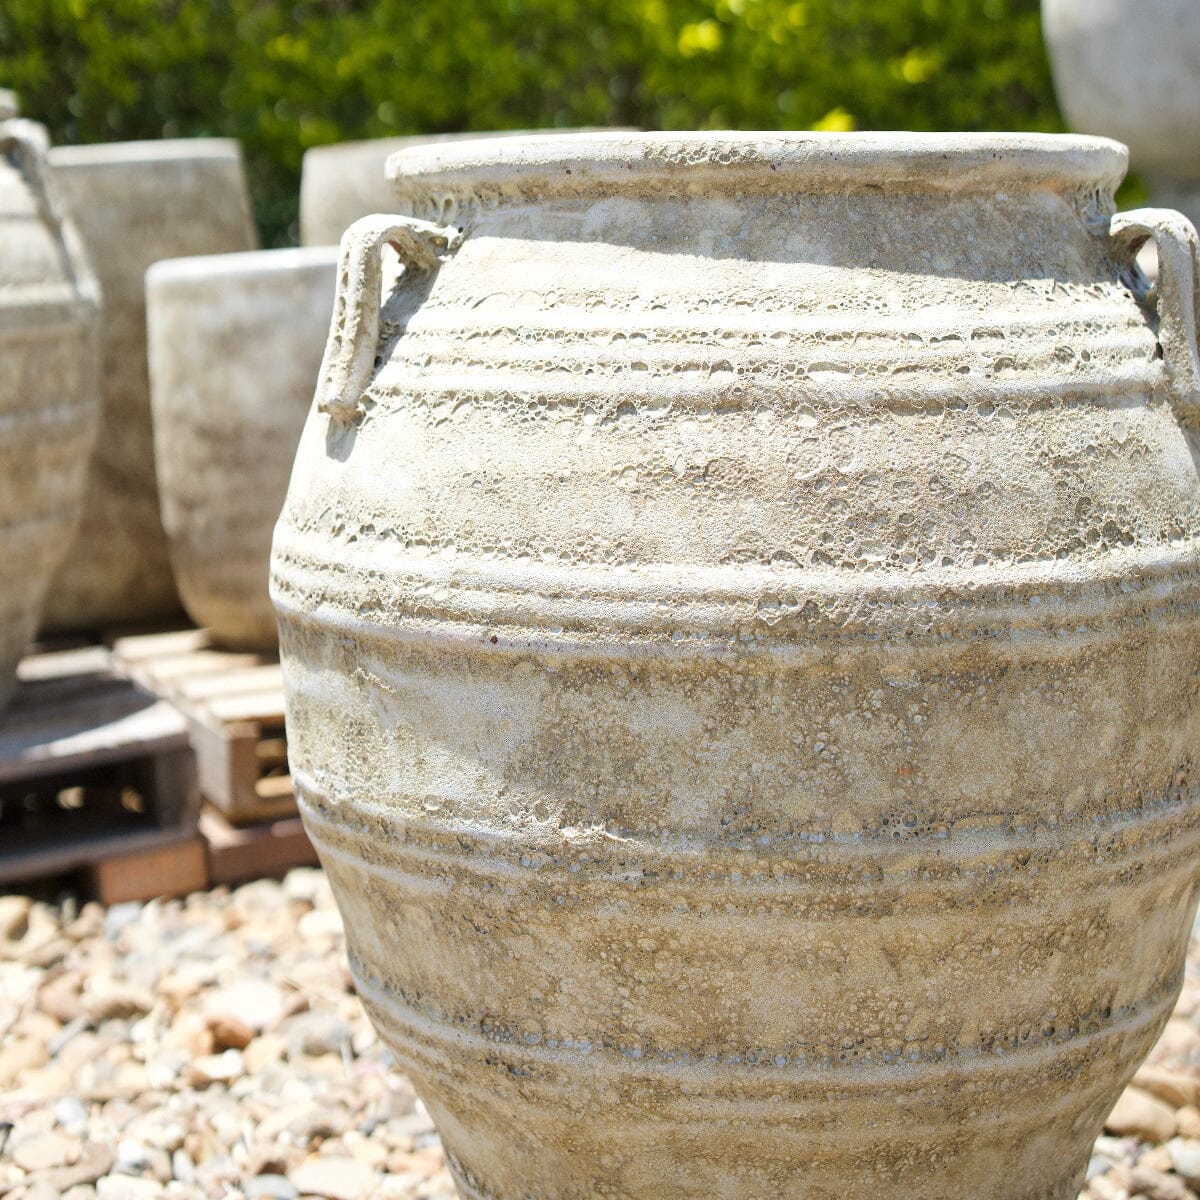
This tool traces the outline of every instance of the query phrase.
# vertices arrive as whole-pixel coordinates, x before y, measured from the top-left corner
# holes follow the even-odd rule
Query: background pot
[[[0,89],[0,121],[16,117],[19,113],[19,102],[16,93],[7,89]]]
[[[333,306],[337,252],[335,246],[198,257],[157,263],[146,276],[148,343],[158,484],[174,576],[189,615],[227,645],[263,648],[276,645],[275,621],[267,590],[272,530],[285,496],[295,450],[312,397]]]
[[[490,133],[464,133],[371,139],[338,143],[309,149],[303,157],[300,204],[301,242],[306,245],[338,244],[345,230],[356,220],[373,213],[389,211],[395,203],[385,172],[386,162],[393,153],[427,144],[485,140],[497,137],[528,136],[528,131],[502,131]]]
[[[60,147],[51,151],[51,164],[59,188],[96,265],[104,295],[102,416],[86,489],[83,520],[48,596],[44,624],[51,630],[90,629],[109,624],[166,617],[178,611],[179,602],[168,559],[155,480],[145,336],[144,273],[158,259],[249,249],[256,243],[239,146],[233,140],[185,139],[163,141]]]
[[[45,131],[28,121],[0,121],[0,563],[0,704],[9,697],[18,661],[35,632],[45,590],[78,521],[87,461],[96,430],[99,379],[98,338],[99,296],[76,233],[64,217],[47,172]]]
[[[1042,0],[1043,26],[1059,102],[1071,127],[1081,132],[1108,135],[1128,144],[1134,167],[1146,178],[1156,203],[1181,207],[1194,223],[1200,222],[1200,7],[1191,0]]]
[[[870,1195],[875,1200],[1065,1200],[1078,1194],[1095,1134],[1173,1008],[1196,904],[1200,492],[1193,434],[1200,398],[1193,315],[1195,235],[1176,214],[1111,215],[1126,153],[1111,141],[1036,135],[667,135],[546,138],[427,147],[391,160],[400,216],[366,218],[346,234],[334,327],[272,552],[293,784],[341,907],[358,992],[437,1122],[462,1194],[472,1200],[750,1200]],[[1131,262],[1149,236],[1160,245],[1159,322]]]

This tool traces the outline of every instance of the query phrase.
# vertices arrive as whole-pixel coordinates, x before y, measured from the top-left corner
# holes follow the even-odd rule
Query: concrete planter
[[[275,617],[267,594],[271,534],[285,496],[295,450],[312,398],[333,307],[337,248],[323,247],[200,257],[160,262],[146,276],[148,343],[158,485],[174,575],[188,614],[227,645],[263,648],[276,644]]]
[[[0,704],[10,695],[17,663],[35,632],[46,589],[77,524],[89,453],[96,433],[99,379],[98,338],[99,294],[74,228],[65,218],[48,173],[45,130],[25,120],[0,121],[0,562]]]
[[[1155,203],[1180,207],[1194,223],[1200,223],[1200,7],[1191,0],[1042,0],[1043,25],[1059,101],[1068,122],[1077,131],[1114,137],[1128,144],[1133,166],[1146,178]]]
[[[80,629],[167,616],[177,611],[179,603],[158,508],[146,359],[144,276],[147,266],[163,258],[251,249],[256,243],[239,146],[228,140],[185,139],[171,141],[60,147],[50,152],[54,176],[96,265],[104,295],[102,427],[92,459],[81,526],[57,576],[46,608],[45,625],[52,630]]]
[[[472,1200],[749,1200],[859,1196],[882,1200],[1065,1200],[1078,1194],[1094,1135],[1173,1008],[1197,897],[1200,610],[1200,483],[1187,424],[1200,414],[1194,319],[1195,235],[1176,213],[1111,214],[1125,150],[1104,140],[1039,136],[660,134],[547,138],[429,147],[392,159],[397,215],[364,219],[346,235],[334,326],[272,552],[294,784],[342,909],[358,991],[437,1121],[463,1196]],[[1161,252],[1157,323],[1132,256],[1151,237]]]
[[[313,148],[305,153],[302,166],[300,209],[301,242],[305,245],[339,244],[343,234],[350,224],[365,216],[393,208],[393,195],[385,173],[386,161],[395,153],[425,145],[489,139],[499,137],[529,136],[530,131],[501,131],[489,133],[464,133],[369,139],[332,144]]]

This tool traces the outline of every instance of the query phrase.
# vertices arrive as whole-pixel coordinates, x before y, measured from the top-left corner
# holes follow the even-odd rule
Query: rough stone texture
[[[302,164],[300,207],[301,242],[305,245],[339,244],[344,232],[356,219],[373,214],[391,212],[394,208],[394,194],[385,174],[385,164],[392,154],[426,144],[483,140],[499,137],[528,136],[529,131],[485,132],[372,139],[339,143],[312,148],[305,153]]]
[[[1137,240],[1106,236],[1124,149],[1084,138],[885,135],[596,135],[429,148],[393,158],[398,210],[435,227],[371,221],[346,240],[335,329],[276,535],[272,573],[288,699],[289,749],[300,806],[341,904],[358,992],[434,1116],[466,1200],[748,1200],[869,1196],[876,1200],[1063,1200],[1082,1186],[1094,1135],[1172,1012],[1196,901],[1200,494],[1192,432],[1190,296],[1172,273],[1165,361],[1127,259]],[[392,237],[418,266],[400,278],[388,253],[380,343],[372,337],[369,248]],[[1172,225],[1172,271],[1190,249]]]
[[[453,1200],[454,1190],[432,1121],[368,1024],[344,963],[344,940],[325,875],[303,869],[281,883],[262,880],[231,892],[222,888],[177,901],[122,905],[106,913],[96,905],[20,903],[27,925],[0,925],[0,1138],[0,1193],[8,1200],[96,1200],[96,1194],[162,1187],[171,1200],[297,1200],[353,1193],[374,1200]],[[1200,1171],[1200,1141],[1185,1131],[1189,1107],[1177,1112],[1180,1134],[1165,1145],[1130,1136],[1100,1136],[1093,1146],[1083,1200],[1192,1200]],[[1200,1055],[1181,1050],[1180,1028],[1195,1030],[1200,992],[1200,943],[1193,936],[1184,983],[1171,1023],[1177,1036],[1161,1038],[1153,1053],[1180,1087],[1200,1085]],[[155,1003],[146,1014],[87,1018],[47,1000],[63,984],[153,991]],[[218,1046],[219,1030],[235,1005],[256,1029],[232,1077],[213,1079],[192,1069]],[[334,1053],[313,1043],[310,1027],[323,1024],[349,1031]],[[846,1192],[841,1200],[873,1200],[873,1194]],[[958,1200],[986,1200],[988,1193],[971,1192]],[[869,1156],[873,1145],[864,1139],[856,1151]],[[987,1122],[986,1110],[970,1117],[973,1123]]]
[[[23,903],[26,922],[46,935],[34,940],[19,925],[0,926],[0,1194],[8,1200],[92,1200],[104,1196],[164,1194],[170,1200],[292,1200],[357,1196],[372,1200],[454,1200],[454,1190],[431,1120],[375,1035],[351,987],[340,923],[323,873],[304,869],[285,879],[196,894],[186,900],[123,905],[105,911],[96,905]],[[90,990],[150,991],[154,1002],[146,1012],[58,1015],[47,1011],[47,997],[66,979]],[[218,1037],[233,1005],[253,1027],[253,1037],[240,1054],[220,1053]],[[334,1023],[348,1031],[334,1053],[314,1046],[305,1027]]]
[[[1071,126],[1080,132],[1114,137],[1128,144],[1133,165],[1148,179],[1155,204],[1182,209],[1194,222],[1200,222],[1200,7],[1192,0],[1042,0],[1043,26],[1060,104]]]
[[[144,273],[158,259],[251,249],[256,242],[238,143],[219,139],[185,139],[56,148],[50,156],[56,179],[95,262],[104,294],[102,416],[85,495],[84,518],[52,587],[45,610],[45,627],[54,630],[78,629],[167,616],[177,611],[179,602],[169,564],[156,490],[146,357]]]
[[[0,121],[0,563],[0,704],[9,697],[18,661],[35,632],[46,589],[78,521],[87,461],[96,432],[99,381],[98,338],[99,294],[74,228],[65,220],[47,171],[45,130],[25,120]]]
[[[156,461],[161,509],[176,583],[189,615],[224,644],[271,648],[276,642],[275,616],[267,592],[272,531],[285,496],[295,449],[310,405],[333,307],[337,256],[334,246],[191,258],[158,263],[147,272],[147,327]]]

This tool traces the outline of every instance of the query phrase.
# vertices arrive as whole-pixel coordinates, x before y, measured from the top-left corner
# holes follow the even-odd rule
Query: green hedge
[[[28,114],[46,123],[57,141],[74,142],[205,134],[234,135],[244,144],[259,219],[268,245],[294,240],[300,162],[305,148],[338,139],[408,133],[616,123],[652,128],[1061,129],[1041,39],[1037,0],[300,0],[5,0],[0,5],[0,84],[18,90]]]

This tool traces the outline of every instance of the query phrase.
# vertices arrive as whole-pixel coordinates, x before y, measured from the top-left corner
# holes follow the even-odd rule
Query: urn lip
[[[515,194],[654,193],[693,188],[710,191],[831,192],[880,187],[897,191],[979,192],[1036,188],[1115,190],[1125,175],[1129,155],[1124,145],[1106,138],[1071,134],[1018,133],[818,132],[683,132],[635,134],[607,131],[429,143],[398,151],[387,159],[386,175],[399,197],[434,188],[494,188]]]
[[[51,165],[56,168],[105,165],[112,166],[152,163],[171,163],[201,160],[220,160],[241,161],[240,143],[235,139],[225,138],[197,137],[115,142],[87,143],[55,146],[51,150]]]

